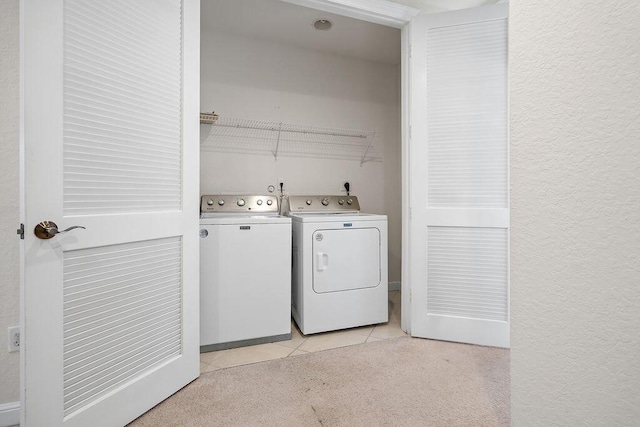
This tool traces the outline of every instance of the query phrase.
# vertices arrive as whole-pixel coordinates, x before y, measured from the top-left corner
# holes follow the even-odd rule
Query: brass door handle
[[[59,232],[57,225],[51,221],[43,221],[37,225],[34,229],[34,233],[38,238],[43,239],[49,239],[53,238],[56,234],[64,233],[77,228],[84,229],[86,228],[82,226],[73,226]]]

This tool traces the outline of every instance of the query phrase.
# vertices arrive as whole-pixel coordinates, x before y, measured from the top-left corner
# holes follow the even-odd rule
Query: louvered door
[[[36,0],[23,2],[23,42],[25,214],[23,322],[24,326],[24,390],[22,426],[118,426],[126,424],[198,376],[199,370],[198,296],[198,173],[199,43],[199,2],[190,0],[96,1],[86,0]],[[44,220],[56,222],[60,230],[76,225],[85,226],[43,241],[32,233],[35,225]]]
[[[509,230],[507,87],[507,3],[492,6],[418,17],[411,24],[411,185],[411,333],[415,336],[501,347],[509,347]]]

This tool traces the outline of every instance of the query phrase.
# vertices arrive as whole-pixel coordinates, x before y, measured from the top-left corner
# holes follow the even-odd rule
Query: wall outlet
[[[8,327],[8,344],[9,352],[18,352],[20,349],[20,326]]]

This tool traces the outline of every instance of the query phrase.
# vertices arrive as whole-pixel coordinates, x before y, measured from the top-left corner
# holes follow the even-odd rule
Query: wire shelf
[[[292,124],[270,121],[262,121],[223,117],[219,117],[216,121],[202,127],[201,136],[201,149],[208,151],[272,155],[276,159],[281,156],[358,160],[361,165],[367,162],[382,161],[374,144],[375,132],[369,131],[351,130]]]

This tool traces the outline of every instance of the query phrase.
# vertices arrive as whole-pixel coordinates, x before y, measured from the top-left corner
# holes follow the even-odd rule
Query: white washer
[[[212,351],[242,346],[291,339],[291,218],[278,215],[278,196],[204,195],[201,201],[200,235],[201,239],[200,264],[200,338],[201,352]]]
[[[309,334],[388,322],[388,301],[387,216],[359,213],[359,204],[356,196],[289,196],[289,214],[292,220],[293,245],[292,294],[292,315],[303,334]]]

